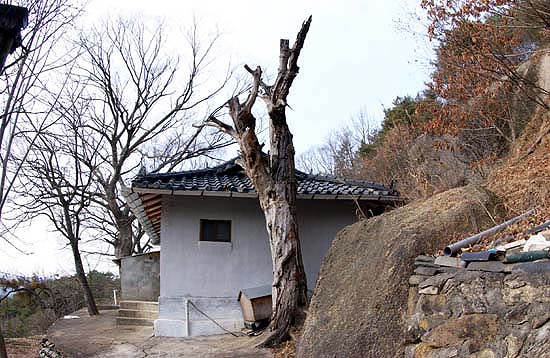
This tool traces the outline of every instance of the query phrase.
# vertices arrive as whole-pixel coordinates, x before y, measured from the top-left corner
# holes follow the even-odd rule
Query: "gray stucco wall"
[[[161,245],[161,282],[159,318],[155,324],[156,335],[179,336],[222,333],[214,325],[207,322],[200,322],[200,329],[193,330],[192,324],[199,325],[199,321],[187,322],[186,317],[193,314],[193,308],[187,311],[185,300],[200,301],[202,305],[201,309],[209,313],[208,308],[217,307],[223,300],[226,310],[220,310],[216,319],[227,322],[227,326],[234,329],[242,319],[237,300],[239,289],[271,284],[272,278],[271,258],[264,218],[257,199],[183,196],[164,196],[162,208]],[[304,262],[309,288],[313,289],[321,263],[336,233],[344,227],[356,221],[353,202],[341,200],[298,200],[298,218]],[[199,242],[200,219],[232,220],[231,243]]]
[[[121,289],[122,293],[121,300],[157,301],[160,294],[160,251],[140,255],[121,258]]]

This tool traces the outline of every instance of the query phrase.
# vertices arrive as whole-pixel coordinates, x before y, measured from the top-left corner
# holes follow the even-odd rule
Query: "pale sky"
[[[199,1],[90,0],[85,21],[91,23],[117,15],[132,16],[146,20],[163,19],[168,25],[185,28],[195,19],[203,32],[220,32],[221,36],[217,44],[216,53],[219,61],[234,64],[246,63],[253,67],[260,64],[264,70],[272,73],[277,67],[279,38],[288,38],[293,42],[302,22],[311,14],[313,21],[299,60],[301,70],[292,87],[289,103],[293,110],[287,113],[298,154],[323,141],[330,133],[343,125],[363,109],[376,121],[382,120],[384,107],[389,107],[396,96],[413,95],[422,90],[430,72],[426,64],[430,55],[428,40],[406,34],[397,23],[402,20],[410,21],[409,13],[417,8],[419,0],[361,1],[352,0],[332,1],[324,0],[238,1],[203,0]],[[68,250],[63,250],[64,243],[54,232],[48,231],[44,223],[37,222],[18,232],[24,241],[20,246],[23,250],[35,254],[21,254],[0,241],[0,272],[66,274],[73,271],[72,256]],[[116,267],[107,259],[99,260],[92,256],[87,267],[113,271]],[[172,44],[184,39],[170,38]]]

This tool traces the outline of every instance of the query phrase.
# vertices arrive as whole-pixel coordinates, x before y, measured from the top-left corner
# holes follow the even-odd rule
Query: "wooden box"
[[[238,296],[238,299],[240,303],[243,315],[244,321],[252,322],[256,322],[270,319],[272,308],[272,289],[270,285],[263,286],[245,289],[241,289]]]

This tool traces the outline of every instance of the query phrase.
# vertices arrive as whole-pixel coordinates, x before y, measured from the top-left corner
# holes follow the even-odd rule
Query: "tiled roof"
[[[237,157],[216,167],[198,170],[155,174],[143,174],[136,177],[132,184],[132,188],[151,189],[159,189],[175,191],[250,193],[256,193],[254,186],[243,170],[236,162]],[[313,175],[296,171],[296,177],[298,185],[298,196],[303,197],[319,195],[324,196],[357,196],[373,198],[387,197],[385,199],[399,198],[398,192],[385,185],[367,181],[355,181],[342,179],[334,177]]]

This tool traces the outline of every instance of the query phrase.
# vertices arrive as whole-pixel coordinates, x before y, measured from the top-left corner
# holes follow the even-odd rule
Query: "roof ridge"
[[[373,187],[378,189],[391,191],[391,189],[388,185],[371,181],[363,180],[352,179],[348,179],[344,177],[340,177],[331,175],[311,174],[306,173],[296,170],[295,172],[297,176],[300,175],[308,179],[312,179],[344,184],[352,185]]]
[[[135,178],[149,178],[153,179],[156,178],[174,177],[181,176],[199,174],[203,174],[212,172],[217,173],[221,171],[225,171],[231,168],[236,165],[236,160],[241,157],[237,156],[225,162],[223,162],[213,167],[202,168],[202,169],[185,170],[173,172],[155,173],[146,173],[143,175],[139,175]]]

